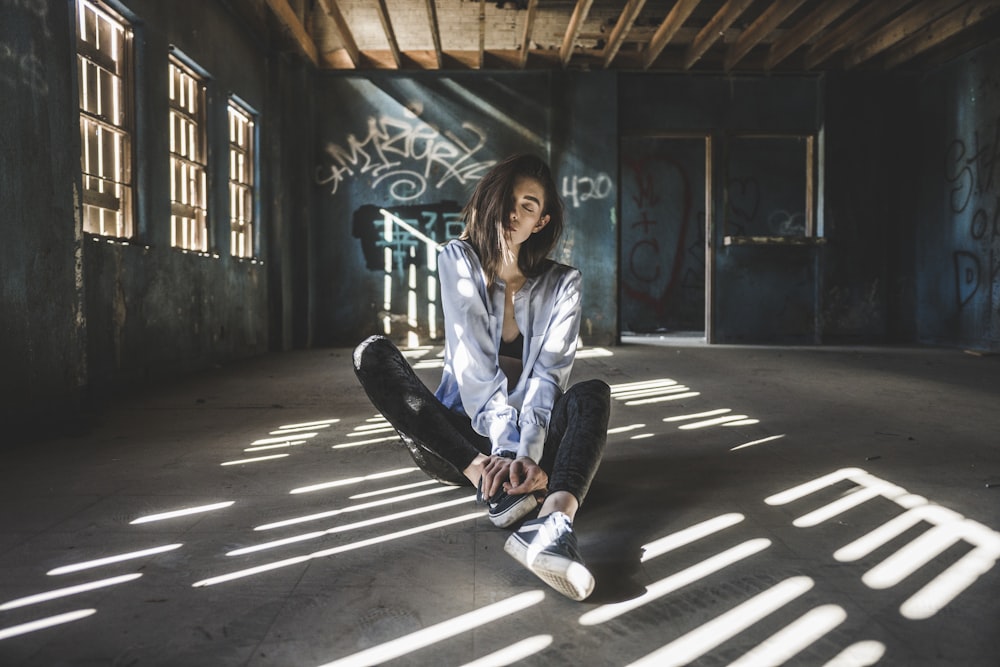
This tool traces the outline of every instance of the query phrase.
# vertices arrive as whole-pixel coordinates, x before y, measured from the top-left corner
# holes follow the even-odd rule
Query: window
[[[228,107],[229,127],[229,177],[231,240],[231,254],[236,257],[248,258],[254,256],[254,189],[255,175],[254,171],[255,147],[254,121],[252,114],[236,102],[231,100]]]
[[[206,94],[204,80],[176,57],[171,56],[169,64],[169,146],[171,161],[171,244],[179,248],[204,252],[208,250],[207,199],[207,145],[205,129],[205,106]]]
[[[816,210],[814,185],[815,137],[810,135],[788,135],[784,136],[735,136],[729,143],[727,209],[725,235],[734,242],[752,242],[759,241],[786,242],[817,238]]]
[[[77,50],[81,143],[83,226],[85,232],[120,238],[133,237],[132,124],[130,104],[132,93],[130,58],[132,32],[127,22],[100,3],[92,0],[77,0]]]

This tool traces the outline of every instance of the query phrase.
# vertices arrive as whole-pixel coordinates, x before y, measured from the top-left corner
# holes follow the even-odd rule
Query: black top
[[[524,339],[523,334],[519,333],[518,336],[514,340],[509,342],[505,341],[501,338],[499,349],[499,355],[502,356],[514,358],[518,360],[522,360]]]

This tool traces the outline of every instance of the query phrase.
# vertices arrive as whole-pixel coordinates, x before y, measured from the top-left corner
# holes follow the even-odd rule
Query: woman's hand
[[[509,469],[513,461],[508,458],[497,456],[490,456],[484,465],[481,481],[482,494],[484,499],[490,499],[506,486],[509,478]]]
[[[510,463],[507,471],[508,481],[502,486],[509,495],[522,495],[546,489],[548,481],[547,474],[530,457],[520,457]]]

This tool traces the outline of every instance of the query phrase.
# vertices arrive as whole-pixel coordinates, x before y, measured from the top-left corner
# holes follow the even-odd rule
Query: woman
[[[438,261],[446,339],[442,380],[434,395],[422,384],[394,345],[382,336],[371,336],[354,351],[355,372],[375,406],[397,430],[419,467],[442,482],[477,486],[477,499],[488,504],[490,520],[499,527],[509,527],[527,516],[542,502],[536,519],[526,521],[507,539],[504,550],[541,579],[570,598],[582,600],[591,594],[595,582],[579,553],[571,524],[597,470],[605,444],[610,402],[608,385],[598,379],[567,387],[576,351],[581,314],[581,276],[578,270],[547,259],[563,229],[563,210],[548,166],[536,156],[515,155],[497,164],[481,179],[463,213],[465,232],[442,249]]]

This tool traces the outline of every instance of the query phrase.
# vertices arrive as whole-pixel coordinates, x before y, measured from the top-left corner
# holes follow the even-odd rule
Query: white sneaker
[[[593,576],[583,563],[569,518],[563,512],[554,512],[544,517],[527,521],[506,540],[505,551],[550,586],[573,600],[583,600],[592,593],[595,583]]]

